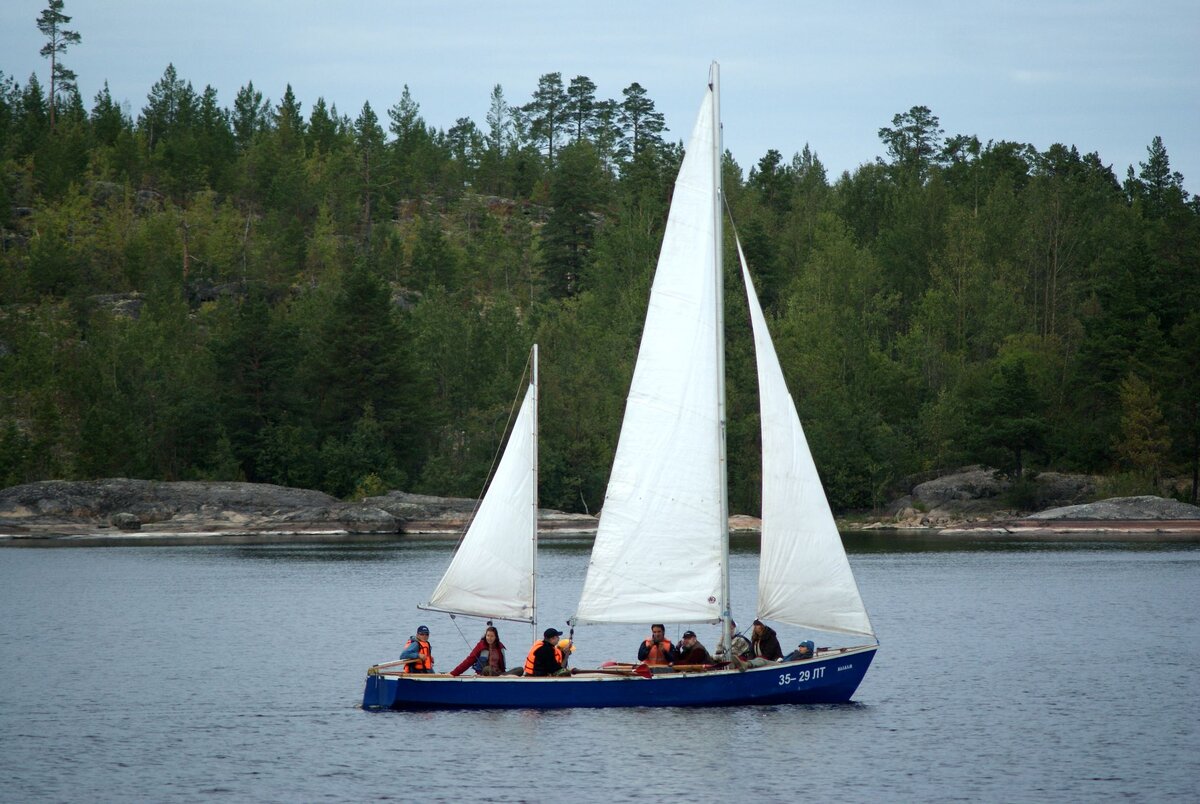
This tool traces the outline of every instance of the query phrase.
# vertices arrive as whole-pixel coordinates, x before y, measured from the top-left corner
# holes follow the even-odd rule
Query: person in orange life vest
[[[667,665],[671,662],[672,643],[665,638],[665,627],[661,624],[651,624],[651,638],[644,640],[638,651],[638,660],[649,665]]]
[[[545,629],[543,640],[534,643],[527,657],[524,668],[524,676],[545,676],[558,675],[567,672],[563,665],[563,654],[558,647],[559,637],[563,633],[552,628]]]
[[[421,624],[418,628],[415,636],[411,636],[400,656],[400,661],[405,661],[404,673],[433,673],[433,658],[429,641],[429,630],[427,626]]]
[[[470,653],[460,664],[450,671],[450,675],[459,676],[469,667],[474,666],[476,674],[490,676],[503,675],[506,669],[504,646],[499,640],[498,631],[494,626],[488,625],[483,636]]]

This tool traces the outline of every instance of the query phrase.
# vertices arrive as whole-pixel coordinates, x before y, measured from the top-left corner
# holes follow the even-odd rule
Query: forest
[[[167,67],[133,114],[103,89],[86,105],[64,60],[73,41],[58,1],[58,18],[46,18],[48,78],[0,76],[0,487],[50,478],[221,479],[301,486],[359,499],[388,489],[472,497],[480,493],[504,434],[533,342],[541,349],[540,500],[545,507],[594,512],[601,507],[670,197],[690,120],[666,122],[641,83],[603,100],[588,77],[548,73],[520,100],[495,85],[483,123],[463,117],[447,130],[429,126],[406,86],[389,109],[340,111],[332,98],[303,103],[287,85],[274,101],[248,82],[229,103]],[[1119,177],[1099,154],[944,132],[934,111],[919,105],[879,123],[884,157],[832,178],[802,136],[744,168],[725,153],[724,184],[733,224],[726,226],[730,510],[757,514],[759,437],[752,346],[731,243],[737,226],[808,438],[836,511],[878,509],[916,476],[982,462],[1013,478],[1013,505],[1035,505],[1035,473],[1054,470],[1103,474],[1108,494],[1165,493],[1195,502],[1200,454],[1200,200],[1188,194],[1159,137],[1147,144],[1146,160]]]

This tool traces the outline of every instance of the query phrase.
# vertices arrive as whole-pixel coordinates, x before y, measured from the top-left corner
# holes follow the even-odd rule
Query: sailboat
[[[722,155],[719,98],[719,66],[713,63],[706,92],[676,182],[615,457],[582,592],[572,624],[720,623],[720,649],[732,644],[725,439]],[[756,350],[763,448],[762,531],[757,613],[759,619],[870,639],[870,644],[818,650],[813,658],[748,667],[739,661],[649,674],[644,668],[573,670],[571,675],[533,678],[404,674],[393,664],[374,665],[368,672],[363,706],[372,709],[523,707],[704,706],[845,702],[855,693],[879,646],[856,584],[738,243],[738,253]],[[512,561],[519,551],[503,538],[529,543],[527,511],[536,509],[536,484],[519,492],[501,478],[506,461],[536,472],[536,386],[525,397],[535,401],[523,436],[513,435],[475,521],[486,521],[478,539],[467,533],[430,605],[435,609],[484,616],[534,617],[533,557],[500,574],[509,580],[492,587],[488,562],[501,553]]]

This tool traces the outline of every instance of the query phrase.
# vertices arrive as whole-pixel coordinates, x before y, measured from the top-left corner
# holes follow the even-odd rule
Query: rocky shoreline
[[[356,502],[344,502],[318,491],[250,483],[189,481],[165,482],[118,478],[89,481],[43,481],[0,490],[0,547],[64,545],[274,543],[280,542],[391,541],[418,538],[458,539],[473,510],[475,500],[424,496],[397,491]],[[1083,504],[1073,502],[1093,490],[1085,476],[1050,476],[1046,499],[1070,503],[1027,514],[1003,508],[995,475],[982,467],[970,467],[914,486],[911,493],[894,503],[887,517],[869,521],[855,519],[838,522],[843,529],[919,531],[959,536],[1012,536],[1024,538],[1070,538],[1084,534],[1089,538],[1163,538],[1200,539],[1200,508],[1160,497],[1119,498]],[[595,516],[540,510],[539,531],[542,539],[593,539],[598,521]],[[755,517],[730,516],[730,532],[756,534],[762,525]]]
[[[318,491],[251,483],[186,481],[168,482],[116,478],[90,481],[43,481],[0,490],[0,546],[43,546],[49,544],[192,544],[339,541],[384,541],[416,537],[457,539],[475,507],[475,500],[424,496],[395,491],[356,502],[345,502]],[[547,538],[594,536],[596,517],[546,510],[539,511],[539,531]]]

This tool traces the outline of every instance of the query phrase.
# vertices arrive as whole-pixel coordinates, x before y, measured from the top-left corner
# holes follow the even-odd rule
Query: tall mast
[[[718,386],[717,394],[719,475],[721,546],[721,598],[720,602],[722,643],[731,646],[732,640],[730,599],[728,524],[728,507],[726,431],[725,351],[723,295],[723,231],[722,134],[720,110],[719,64],[714,61],[710,68],[710,88],[713,94],[712,110],[714,191],[713,196],[714,238],[714,262],[716,340],[715,344]]]
[[[537,567],[538,519],[538,439],[539,433],[538,414],[539,388],[538,365],[538,346],[536,342],[532,347],[531,361],[532,409],[532,442],[531,446],[532,452],[533,521],[531,538],[532,566],[531,587],[532,591],[531,600],[532,609],[531,614],[532,643],[537,641],[537,621],[536,612],[537,596],[536,589]]]

